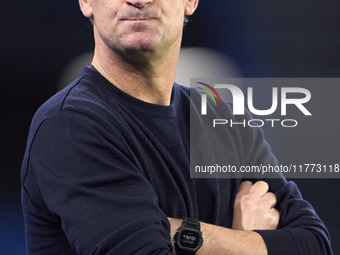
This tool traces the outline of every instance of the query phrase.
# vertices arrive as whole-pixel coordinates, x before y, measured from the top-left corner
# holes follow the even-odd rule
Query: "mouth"
[[[155,20],[160,18],[161,16],[160,11],[156,10],[148,10],[143,12],[139,10],[132,10],[132,12],[129,8],[128,10],[124,10],[121,12],[120,12],[118,16],[119,20],[126,21],[142,21]]]
[[[123,18],[119,20],[124,21],[140,22],[143,22],[148,21],[155,20],[158,18],[148,17],[129,17],[127,18]]]
[[[131,18],[127,19],[122,19],[120,20],[127,21],[142,21],[153,20],[148,18],[146,18],[148,19],[144,18]]]

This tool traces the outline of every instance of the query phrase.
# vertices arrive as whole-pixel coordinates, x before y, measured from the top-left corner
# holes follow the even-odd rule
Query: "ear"
[[[91,0],[79,0],[79,2],[80,8],[84,16],[88,18],[91,18],[93,15],[91,3]]]
[[[197,7],[198,3],[199,0],[187,0],[186,2],[185,11],[185,15],[188,15],[189,16],[193,14]]]

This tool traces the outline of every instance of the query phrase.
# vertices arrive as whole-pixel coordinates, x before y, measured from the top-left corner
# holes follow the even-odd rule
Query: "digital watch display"
[[[187,218],[189,217],[183,217],[183,221],[182,225],[177,231],[174,238],[174,243],[176,251],[176,254],[187,255],[191,255],[195,254],[202,245],[203,243],[203,236],[201,231],[200,230],[200,224],[198,220]]]

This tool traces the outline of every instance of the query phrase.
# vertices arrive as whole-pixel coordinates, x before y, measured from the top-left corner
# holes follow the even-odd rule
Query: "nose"
[[[148,5],[154,1],[152,0],[126,0],[127,4],[131,5],[139,9],[146,7]]]

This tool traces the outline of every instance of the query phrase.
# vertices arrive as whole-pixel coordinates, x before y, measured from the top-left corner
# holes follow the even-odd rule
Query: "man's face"
[[[82,7],[83,12],[85,16],[93,16],[94,20],[94,28],[96,40],[101,40],[110,48],[116,51],[123,52],[128,52],[153,51],[161,49],[166,50],[177,41],[181,42],[183,24],[184,20],[184,15],[191,15],[196,7],[193,0],[80,0],[88,2],[89,13],[84,12],[84,8]]]

